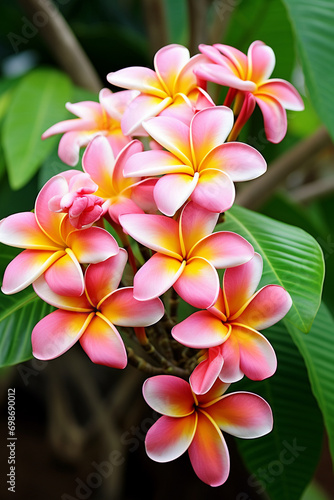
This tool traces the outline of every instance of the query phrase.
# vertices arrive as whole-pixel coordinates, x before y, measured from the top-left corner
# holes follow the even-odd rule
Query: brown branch
[[[162,374],[169,374],[178,376],[186,379],[190,376],[188,371],[170,364],[170,365],[164,368],[162,367],[153,366],[141,357],[136,354],[132,348],[126,347],[127,352],[128,360],[131,365],[135,367],[139,370],[144,372],[152,376]]]
[[[293,198],[294,201],[301,203],[308,203],[314,200],[327,195],[334,192],[334,176],[329,177],[327,176],[317,180],[313,182],[310,182],[293,190],[289,191],[289,195]]]
[[[290,173],[302,167],[307,162],[313,158],[324,148],[328,146],[332,143],[330,136],[323,126],[309,137],[301,141],[285,153],[271,163],[266,173],[259,178],[253,181],[237,195],[236,203],[242,206],[252,209],[256,209],[262,205],[272,194]]]
[[[207,0],[188,0],[188,5],[189,27],[190,30],[189,49],[192,55],[198,53],[198,45],[201,43],[207,43],[208,39],[207,19],[208,5]]]
[[[168,43],[168,35],[166,23],[166,15],[164,2],[161,0],[143,0],[143,5],[149,39],[150,43],[151,55],[154,55],[157,50]]]
[[[103,85],[92,64],[65,19],[51,0],[18,0],[23,8],[28,14],[33,23],[39,19],[39,31],[58,64],[70,77],[75,84],[94,92],[99,92]]]

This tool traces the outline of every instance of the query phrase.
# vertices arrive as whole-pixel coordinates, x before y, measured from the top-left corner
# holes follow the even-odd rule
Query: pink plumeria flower
[[[210,307],[216,302],[219,292],[219,280],[216,268],[223,268],[237,266],[251,259],[254,253],[253,247],[243,237],[231,232],[218,232],[211,234],[218,220],[218,215],[208,211],[191,202],[183,208],[178,222],[165,216],[145,214],[127,214],[120,217],[121,224],[128,234],[136,240],[156,252],[139,270],[134,277],[134,296],[139,300],[145,300],[160,296],[172,286],[181,297],[190,304],[196,307]]]
[[[229,45],[216,44],[212,46],[204,45],[199,46],[200,51],[212,61],[208,64],[204,64],[195,69],[195,73],[206,80],[230,87],[225,103],[228,107],[236,98],[236,112],[239,116],[233,134],[235,138],[252,113],[257,102],[263,115],[265,131],[267,138],[270,142],[277,143],[283,139],[286,133],[287,125],[286,109],[300,111],[304,109],[304,104],[297,90],[287,81],[280,79],[269,79],[275,66],[275,55],[272,49],[260,41],[255,41],[250,45],[247,55]]]
[[[83,169],[97,185],[99,189],[94,193],[104,200],[103,207],[104,211],[108,211],[111,218],[115,223],[119,224],[119,215],[126,213],[140,213],[158,211],[153,196],[153,189],[157,179],[143,179],[140,177],[125,178],[123,175],[123,168],[128,159],[134,154],[144,150],[141,141],[135,140],[125,146],[116,159],[106,137],[98,136],[89,145],[86,150],[83,157]]]
[[[255,292],[262,275],[262,259],[260,255],[255,253],[253,258],[244,264],[225,271],[222,290],[214,306],[205,311],[196,312],[174,327],[172,331],[173,337],[182,344],[190,347],[207,350],[204,360],[196,367],[191,376],[190,380],[193,390],[197,393],[202,394],[208,391],[218,377],[223,381],[230,383],[240,380],[244,374],[252,380],[261,380],[271,376],[275,372],[277,364],[275,353],[271,345],[263,335],[257,331],[270,327],[283,318],[290,309],[292,302],[290,295],[283,287],[276,285],[268,285]]]
[[[56,134],[64,134],[59,143],[58,153],[61,160],[65,163],[71,166],[75,166],[79,160],[79,152],[81,147],[85,146],[97,135],[102,135],[107,138],[112,148],[115,155],[132,139],[124,135],[121,129],[120,123],[124,112],[128,105],[138,94],[138,92],[132,91],[125,91],[113,93],[108,89],[104,88],[99,92],[99,103],[92,101],[84,101],[76,103],[67,103],[66,108],[72,113],[80,117],[76,119],[67,120],[57,123],[44,132],[41,139],[45,139]]]
[[[34,328],[32,334],[32,341],[33,355],[37,358],[43,360],[52,359],[59,356],[65,352],[79,340],[82,347],[93,362],[117,368],[124,368],[127,363],[127,355],[122,339],[115,326],[142,327],[150,325],[158,321],[163,316],[164,308],[160,299],[154,299],[143,304],[133,297],[133,287],[116,289],[120,283],[127,260],[127,252],[121,248],[118,254],[101,263],[88,265],[85,275],[85,293],[79,297],[71,297],[58,295],[51,290],[42,275],[33,285],[36,293],[45,301],[58,309],[41,320]]]
[[[198,64],[208,60],[202,55],[198,54],[191,58],[187,48],[180,45],[172,44],[161,48],[156,54],[154,60],[154,70],[143,67],[129,67],[108,74],[107,79],[111,84],[121,87],[140,91],[140,95],[131,102],[124,114],[121,122],[123,133],[127,135],[147,135],[141,125],[144,120],[162,113],[171,116],[175,116],[188,123],[196,110],[215,105],[210,97],[201,87],[201,81],[195,75],[193,71]]]
[[[201,110],[194,116],[189,126],[174,118],[160,117],[153,118],[144,123],[145,130],[168,151],[157,150],[144,152],[134,155],[129,159],[124,168],[124,176],[137,176],[162,175],[154,189],[154,197],[159,210],[166,215],[172,216],[189,198],[199,205],[213,212],[220,213],[230,208],[234,202],[235,192],[233,181],[243,181],[253,179],[263,174],[266,170],[266,162],[260,153],[250,146],[239,142],[223,144],[233,126],[233,113],[229,108],[222,106]]]
[[[93,194],[99,187],[93,182],[88,174],[76,171],[67,171],[60,175],[68,182],[68,192],[53,196],[49,201],[48,206],[51,211],[58,213],[68,213],[70,223],[77,229],[86,229],[91,226],[103,215],[104,210],[102,207],[104,200]],[[54,177],[54,182],[58,182]]]
[[[41,274],[45,273],[45,279],[54,292],[61,295],[78,296],[84,292],[84,279],[81,264],[98,263],[118,253],[119,249],[117,242],[108,232],[99,227],[91,227],[87,229],[77,230],[70,224],[67,214],[51,212],[48,206],[50,198],[68,193],[68,184],[63,175],[57,175],[46,183],[37,197],[35,205],[35,213],[27,212],[14,214],[0,221],[0,242],[14,247],[25,248],[7,267],[4,276],[2,290],[4,294],[11,294],[21,291],[37,279]]]
[[[188,450],[189,457],[194,471],[202,481],[211,486],[220,486],[227,480],[230,468],[229,452],[221,430],[237,437],[247,439],[260,437],[272,431],[273,421],[272,412],[267,402],[257,395],[247,392],[237,392],[223,395],[229,386],[218,381],[206,395],[198,395],[193,392],[188,382],[175,376],[161,375],[146,379],[143,388],[143,394],[146,402],[156,411],[164,415],[149,429],[145,442],[147,455],[155,461],[162,463],[171,461],[179,457]]]

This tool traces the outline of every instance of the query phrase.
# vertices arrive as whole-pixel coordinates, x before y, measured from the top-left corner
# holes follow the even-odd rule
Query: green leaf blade
[[[247,239],[253,246],[256,251],[261,254],[264,262],[264,269],[261,284],[278,284],[284,287],[291,295],[293,304],[285,319],[304,333],[309,331],[320,304],[324,273],[324,262],[322,252],[316,240],[303,230],[274,220],[267,217],[234,205],[226,214],[226,221],[217,226],[218,230],[234,231]]]
[[[260,382],[244,379],[238,383],[238,389],[257,393],[266,399],[273,409],[274,425],[272,432],[262,438],[251,440],[237,440],[238,447],[246,465],[251,473],[247,484],[254,487],[254,494],[266,493],[271,500],[298,500],[315,472],[322,446],[323,428],[322,417],[315,399],[312,393],[305,364],[303,359],[282,322],[264,332],[274,347],[278,360],[278,368],[273,377]]]
[[[37,69],[28,74],[15,88],[3,127],[3,145],[8,171],[10,186],[15,190],[24,186],[35,174],[42,162],[54,147],[59,138],[55,137],[42,141],[41,135],[50,126],[68,117],[68,113],[65,108],[65,102],[71,99],[71,83],[67,76],[55,70],[47,69]]]
[[[334,46],[333,30],[334,22],[334,5],[332,0],[323,0],[315,2],[312,0],[283,0],[289,14],[291,22],[295,32],[307,87],[315,109],[327,127],[332,137],[334,137],[334,102],[332,98],[334,83],[333,58]]]

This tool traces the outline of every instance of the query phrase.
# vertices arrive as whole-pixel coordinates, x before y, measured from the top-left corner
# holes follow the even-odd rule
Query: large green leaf
[[[226,221],[216,227],[217,229],[233,231],[246,238],[262,256],[264,263],[264,268],[262,280],[263,285],[271,283],[282,285],[291,295],[293,304],[285,319],[285,321],[305,332],[309,331],[320,304],[322,287],[324,275],[324,264],[321,250],[316,240],[304,231],[296,227],[285,224],[240,207],[234,206],[226,214]]]
[[[332,457],[334,458],[334,372],[333,368],[334,364],[334,320],[324,304],[320,308],[313,325],[308,335],[301,335],[299,331],[290,324],[287,324],[288,329],[295,343],[299,349],[305,361],[308,371],[312,389],[323,415],[329,439]]]
[[[251,474],[248,479],[248,485],[254,488],[254,496],[266,492],[271,500],[298,500],[312,477],[318,461],[322,445],[323,425],[321,413],[312,393],[304,361],[282,322],[264,332],[272,344],[276,352],[278,360],[278,369],[272,378],[256,383],[245,378],[237,384],[237,389],[245,390],[259,394],[269,402],[273,410],[274,422],[273,432],[262,438],[253,440],[238,440],[238,447],[245,462]]]
[[[331,134],[334,138],[334,102],[333,98],[334,78],[333,56],[334,50],[334,39],[333,35],[334,17],[334,4],[333,0],[323,0],[319,1],[309,0],[282,0],[287,8],[296,37],[306,82],[307,87],[314,107]]]
[[[64,119],[69,115],[65,108],[65,102],[71,100],[71,83],[67,76],[53,69],[36,69],[23,78],[21,82],[14,89],[12,98],[3,127],[3,147],[7,165],[10,184],[13,189],[18,189],[24,186],[33,176],[42,162],[54,147],[59,138],[55,137],[42,141],[40,136],[50,126]]]
[[[54,309],[41,300],[30,287],[17,294],[13,295],[2,295],[0,302],[0,368],[5,366],[12,365],[28,360],[32,357],[31,338],[31,333],[36,323]],[[17,252],[10,248],[1,245],[0,264],[0,271],[2,271]]]

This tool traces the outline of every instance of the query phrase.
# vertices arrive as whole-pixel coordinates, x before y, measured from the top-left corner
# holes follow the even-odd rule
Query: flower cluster
[[[32,332],[33,356],[45,360],[60,356],[78,341],[93,362],[121,369],[138,357],[125,347],[128,330],[133,329],[141,349],[147,350],[161,366],[141,363],[155,375],[146,381],[143,388],[144,398],[152,408],[163,415],[149,430],[146,440],[147,453],[154,461],[165,462],[177,458],[187,450],[194,469],[200,479],[212,486],[222,485],[229,475],[229,457],[222,431],[244,438],[256,438],[271,431],[272,414],[268,403],[255,394],[244,392],[225,393],[230,384],[246,376],[253,380],[264,380],[276,371],[276,355],[268,340],[259,332],[283,318],[291,306],[291,297],[280,285],[267,285],[257,291],[262,274],[262,258],[242,236],[228,231],[214,231],[221,213],[233,206],[235,195],[234,182],[254,179],[266,172],[266,162],[257,150],[236,140],[257,103],[262,111],[268,141],[279,142],[286,133],[286,109],[300,110],[303,106],[300,96],[288,81],[269,78],[275,63],[274,52],[262,42],[255,41],[246,55],[227,45],[199,46],[201,54],[190,58],[188,50],[181,45],[169,45],[158,51],[154,59],[154,68],[130,67],[108,74],[108,82],[125,90],[113,93],[102,88],[98,102],[67,103],[67,108],[79,118],[55,124],[43,134],[43,139],[60,132],[59,157],[71,167],[78,163],[80,147],[87,146],[82,161],[82,172],[67,170],[49,180],[37,196],[34,211],[11,215],[0,222],[0,242],[24,249],[6,268],[2,288],[4,294],[14,294],[32,284],[37,295],[57,309],[37,323]],[[207,81],[229,87],[224,105],[216,105],[206,90]],[[199,310],[177,324],[177,306],[179,298]],[[183,345],[191,349],[186,360],[179,355]],[[225,269],[221,288],[217,269]],[[167,341],[164,349],[158,339],[162,334]],[[133,275],[133,286],[127,286],[131,271]],[[134,252],[131,238],[137,242]],[[116,327],[123,329],[122,337]]]

